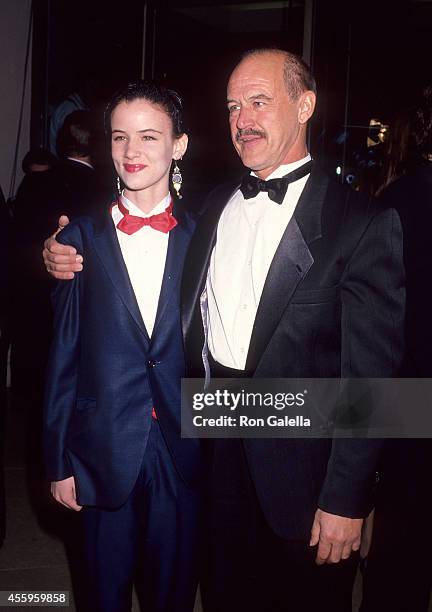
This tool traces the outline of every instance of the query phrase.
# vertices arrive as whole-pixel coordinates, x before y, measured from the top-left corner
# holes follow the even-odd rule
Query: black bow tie
[[[289,183],[296,181],[310,173],[313,164],[312,159],[295,170],[280,178],[271,179],[267,181],[258,178],[249,174],[243,177],[240,189],[245,199],[249,199],[257,196],[260,191],[264,191],[268,193],[268,197],[275,202],[279,204],[283,202]]]

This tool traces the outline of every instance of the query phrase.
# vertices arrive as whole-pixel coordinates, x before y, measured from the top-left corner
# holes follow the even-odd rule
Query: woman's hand
[[[79,511],[82,509],[82,506],[78,505],[76,501],[76,496],[75,481],[73,475],[63,480],[51,482],[51,493],[56,501],[60,503],[66,507],[72,510]]]

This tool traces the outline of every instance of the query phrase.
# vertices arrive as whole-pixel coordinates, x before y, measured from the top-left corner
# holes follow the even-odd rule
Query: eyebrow
[[[149,128],[148,129],[140,130],[137,131],[137,133],[141,133],[154,132],[160,134],[163,132],[155,129]],[[121,133],[126,134],[126,131],[119,129],[115,129],[111,131],[112,134],[116,132],[120,132]]]
[[[271,97],[261,93],[260,94],[256,94],[252,95],[247,98],[249,100],[258,100],[260,99],[269,100],[273,99]],[[233,103],[238,101],[239,100],[233,99],[227,99],[227,104]]]

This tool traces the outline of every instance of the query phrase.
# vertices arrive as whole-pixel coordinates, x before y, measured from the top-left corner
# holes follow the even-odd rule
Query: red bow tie
[[[133,234],[144,226],[149,226],[156,230],[167,233],[177,225],[177,221],[172,214],[173,205],[172,200],[164,212],[148,217],[143,217],[132,215],[129,211],[123,204],[119,198],[116,202],[123,216],[116,226],[119,230],[129,235]]]

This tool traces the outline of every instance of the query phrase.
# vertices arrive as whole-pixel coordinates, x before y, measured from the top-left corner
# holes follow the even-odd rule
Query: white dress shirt
[[[154,229],[149,226],[145,226],[131,235],[116,229],[117,236],[129,276],[147,332],[151,336],[154,326],[159,298],[163,277],[168,246],[169,234]],[[149,217],[164,212],[171,202],[171,194],[167,195],[149,214],[143,212],[123,195],[121,196],[122,202],[132,215],[143,217]],[[115,226],[122,219],[123,215],[117,205],[114,205],[111,212]]]
[[[309,175],[289,184],[284,200],[280,206],[269,198],[267,192],[259,192],[256,197],[246,200],[238,189],[225,208],[218,223],[217,240],[212,253],[206,282],[207,304],[207,333],[208,347],[215,360],[227,367],[244,370],[255,318],[265,282],[271,263],[284,232],[293,214]],[[279,178],[296,169],[311,159],[310,154],[306,157],[293,163],[280,166],[266,179]]]

